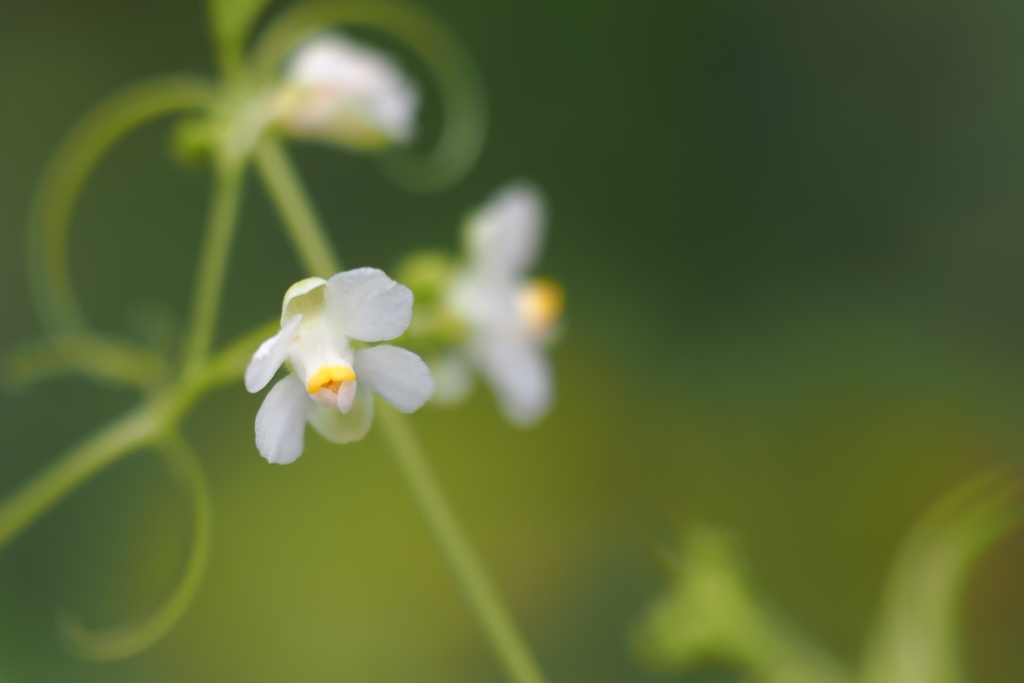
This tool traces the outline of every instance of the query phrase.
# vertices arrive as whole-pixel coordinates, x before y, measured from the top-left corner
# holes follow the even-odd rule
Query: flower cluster
[[[344,443],[363,438],[372,424],[374,393],[404,412],[417,411],[437,391],[436,403],[451,404],[462,400],[472,387],[474,370],[492,384],[506,418],[518,425],[533,425],[550,410],[555,388],[547,348],[556,333],[564,304],[564,290],[552,280],[526,276],[538,259],[546,225],[546,209],[540,192],[522,181],[501,189],[467,221],[463,259],[445,259],[426,287],[414,274],[421,295],[415,318],[430,321],[406,332],[413,317],[413,292],[376,269],[365,268],[339,273],[328,280],[309,278],[293,285],[284,296],[280,331],[257,350],[245,374],[246,387],[251,393],[262,390],[286,361],[291,372],[270,390],[256,418],[257,450],[271,463],[291,463],[302,453],[306,423],[331,442]],[[323,34],[304,42],[289,59],[273,105],[273,119],[289,135],[327,140],[361,150],[375,150],[412,140],[419,104],[419,90],[387,55],[339,34]],[[409,346],[429,350],[430,369],[417,354],[394,345],[358,346],[399,338]]]
[[[436,393],[439,405],[463,401],[472,387],[474,370],[492,385],[504,414],[513,423],[524,427],[536,423],[551,409],[554,393],[553,373],[547,349],[557,333],[565,298],[563,288],[551,279],[526,275],[540,257],[547,215],[539,190],[521,181],[504,187],[468,218],[464,234],[465,252],[460,263],[445,259],[426,281],[420,275],[425,255],[413,257],[403,269],[425,297],[415,313],[427,322],[406,333],[414,314],[414,292],[377,269],[363,268],[339,273],[328,280],[312,277],[294,284],[284,296],[280,331],[258,348],[245,374],[246,387],[251,393],[263,389],[286,360],[291,371],[267,396],[255,420],[258,451],[271,463],[291,463],[302,453],[307,422],[328,441],[344,443],[361,439],[372,425],[373,405],[371,394],[377,394],[403,412],[414,412]],[[356,345],[398,339],[412,347],[430,349],[430,368],[416,353],[388,344],[359,349]]]

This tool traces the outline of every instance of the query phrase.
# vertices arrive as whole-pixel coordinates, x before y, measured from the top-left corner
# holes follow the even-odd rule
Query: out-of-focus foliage
[[[844,683],[850,679],[840,665],[811,642],[753,591],[743,559],[739,553],[735,537],[725,531],[709,527],[699,527],[690,531],[672,567],[674,574],[671,592],[651,608],[642,628],[635,637],[636,648],[642,658],[658,668],[673,671],[686,671],[711,663],[730,664],[749,674],[753,681],[768,683]]]
[[[639,656],[653,666],[670,671],[685,671],[716,663],[732,666],[756,683],[841,683],[854,680],[864,683],[962,683],[966,680],[962,658],[962,597],[969,571],[980,555],[1024,518],[1020,484],[1016,476],[1002,469],[972,479],[936,503],[920,520],[903,543],[891,569],[879,617],[870,634],[866,654],[856,678],[848,674],[835,659],[810,640],[753,589],[735,537],[724,530],[701,526],[689,532],[671,565],[673,583],[668,594],[652,605],[633,641]]]

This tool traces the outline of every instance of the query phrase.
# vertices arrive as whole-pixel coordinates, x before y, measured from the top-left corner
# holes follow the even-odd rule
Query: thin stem
[[[175,472],[187,486],[193,509],[192,549],[179,582],[163,602],[150,614],[122,625],[96,631],[87,630],[74,620],[64,617],[59,622],[66,646],[79,657],[95,661],[121,659],[145,649],[165,635],[183,615],[199,587],[209,554],[211,520],[209,494],[202,470],[190,448],[177,431],[177,426],[199,397],[213,388],[237,380],[255,349],[280,324],[275,320],[241,336],[209,359],[201,359],[195,371],[182,376],[167,390],[151,396],[140,406],[64,455],[0,503],[0,549],[6,546],[16,535],[58,503],[72,491],[100,471],[141,448],[149,447],[162,451]]]
[[[0,502],[0,550],[23,529],[89,478],[134,450],[157,443],[162,435],[174,430],[194,403],[207,391],[238,379],[244,371],[245,364],[257,347],[280,324],[275,320],[246,333],[199,366],[196,372],[181,378],[166,391],[151,397],[142,405],[113,423],[58,459],[21,488]]]
[[[484,629],[510,678],[518,683],[543,683],[544,679],[527,646],[456,519],[407,419],[384,401],[377,400],[377,415],[398,466],[427,525],[461,586],[470,605]]]
[[[287,232],[306,271],[312,275],[328,278],[342,269],[341,261],[324,231],[320,220],[302,185],[297,172],[281,142],[267,135],[259,144],[255,153],[256,166],[283,222],[288,228]]]
[[[384,401],[377,401],[377,418],[421,514],[510,678],[517,683],[544,683],[544,679],[534,659],[457,521],[406,418]],[[312,274],[333,274],[342,268],[331,249],[317,246],[330,244],[289,161],[278,143],[265,141],[256,152],[258,167],[271,195],[285,199],[279,207],[286,229],[299,250],[305,267]],[[315,266],[313,258],[318,253],[323,256],[323,263]],[[269,157],[270,169],[265,168]]]
[[[197,273],[192,305],[192,315],[189,332],[185,347],[185,375],[196,372],[205,360],[213,342],[222,295],[244,184],[245,166],[241,163],[221,162],[215,164],[216,174],[212,202]]]
[[[183,111],[199,110],[212,105],[216,94],[211,84],[195,77],[176,76],[156,79],[126,89],[99,105],[75,127],[59,147],[47,167],[32,202],[26,246],[32,295],[43,324],[54,337],[49,360],[65,367],[121,383],[147,388],[166,379],[169,364],[158,352],[129,342],[100,337],[92,331],[73,292],[68,260],[69,231],[76,203],[89,177],[107,152],[121,139],[144,124],[158,118]],[[36,371],[23,363],[18,370]],[[36,353],[34,360],[44,360]]]
[[[47,338],[24,343],[7,353],[3,361],[3,381],[11,390],[17,390],[39,381],[73,373],[84,373],[96,378],[121,384],[148,389],[166,380],[170,373],[170,363],[157,351],[104,338],[89,331],[53,334]]]
[[[107,427],[59,459],[4,501],[0,510],[0,547],[4,546],[23,529],[87,479],[119,458],[151,442],[161,425],[159,412],[152,409],[154,404],[147,404]]]

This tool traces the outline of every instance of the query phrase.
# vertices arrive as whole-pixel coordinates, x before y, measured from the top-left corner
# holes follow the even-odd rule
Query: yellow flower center
[[[553,327],[561,317],[564,309],[566,296],[563,287],[553,279],[540,277],[532,280],[519,294],[517,302],[521,314],[528,328],[537,332],[545,333]]]
[[[314,395],[321,389],[325,388],[334,393],[337,393],[343,381],[352,381],[356,380],[356,376],[352,368],[345,366],[324,366],[319,369],[309,380],[307,384],[307,391],[310,395]]]

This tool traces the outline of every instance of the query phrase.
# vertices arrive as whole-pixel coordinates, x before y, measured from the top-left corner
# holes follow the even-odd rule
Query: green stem
[[[341,261],[321,226],[321,222],[306,194],[297,172],[281,142],[267,135],[260,143],[255,152],[256,167],[284,224],[290,227],[287,232],[305,270],[313,276],[328,278],[342,269]]]
[[[65,644],[72,653],[84,659],[106,661],[128,657],[148,647],[166,634],[183,615],[199,587],[209,553],[211,521],[209,495],[202,469],[188,445],[177,432],[177,426],[194,403],[206,392],[218,386],[235,381],[242,375],[246,363],[259,344],[280,325],[275,319],[243,335],[207,360],[201,362],[196,371],[181,377],[168,389],[147,399],[145,403],[66,454],[0,503],[0,550],[20,532],[87,480],[103,469],[141,448],[151,447],[163,452],[174,471],[187,486],[193,509],[192,549],[179,582],[162,603],[148,615],[115,627],[94,631],[87,630],[74,620],[64,617],[59,622]]]
[[[901,545],[886,582],[881,611],[868,640],[858,680],[862,683],[961,683],[965,678],[962,647],[961,619],[964,590],[975,564],[992,545],[1024,521],[1024,505],[1020,502],[1024,485],[1017,474],[1008,468],[995,467],[963,483],[936,503],[916,523]]]
[[[275,320],[243,335],[201,365],[196,372],[180,379],[166,391],[151,397],[143,404],[70,451],[0,503],[0,550],[19,532],[93,475],[135,450],[156,443],[162,435],[174,430],[192,405],[205,393],[214,388],[237,380],[244,371],[245,365],[261,341],[271,334],[280,324]]]
[[[406,418],[384,401],[377,401],[377,418],[421,514],[510,678],[518,683],[543,683],[544,679],[534,659],[457,521]],[[278,144],[265,141],[257,152],[257,164],[272,196],[284,199],[284,208],[279,208],[287,231],[298,248],[304,264],[311,274],[332,274],[342,269],[331,249],[319,249],[324,263],[314,266],[311,256],[316,253],[299,245],[329,245],[325,233],[308,201],[295,172]],[[271,169],[265,168],[269,156]]]
[[[31,289],[40,318],[55,340],[52,350],[58,354],[57,360],[66,367],[117,382],[148,388],[166,379],[169,366],[159,353],[132,343],[100,337],[92,331],[74,295],[68,264],[68,236],[74,208],[87,180],[103,157],[120,139],[147,122],[174,113],[205,108],[213,103],[215,95],[212,85],[199,78],[176,76],[157,79],[124,90],[97,107],[77,125],[59,147],[48,165],[32,202],[27,243],[27,254]]]
[[[85,373],[95,378],[131,386],[147,389],[166,381],[170,373],[170,363],[157,351],[102,337],[90,331],[52,334],[47,338],[24,343],[7,353],[3,361],[3,380],[10,389],[17,390],[36,382],[73,373]]]
[[[24,528],[86,480],[121,457],[152,442],[162,422],[158,411],[153,410],[155,404],[149,403],[130,413],[93,436],[58,460],[5,500],[0,508],[0,547],[4,546]]]
[[[407,419],[381,399],[376,406],[378,419],[393,453],[397,464],[426,523],[462,588],[477,618],[484,628],[509,677],[518,683],[543,683],[544,679],[528,648],[451,510]]]
[[[198,267],[191,311],[192,315],[188,337],[185,346],[184,366],[186,376],[195,372],[202,366],[213,343],[224,284],[244,186],[245,167],[243,163],[220,161],[214,165],[216,175],[208,223]]]

